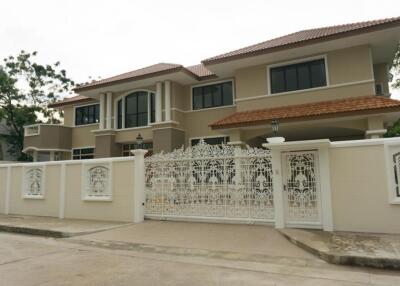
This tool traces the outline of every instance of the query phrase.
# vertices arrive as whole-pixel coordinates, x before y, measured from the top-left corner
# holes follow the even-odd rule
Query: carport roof
[[[324,118],[355,115],[362,114],[376,114],[396,111],[400,111],[400,101],[381,96],[362,96],[357,97],[310,103],[255,110],[239,112],[237,112],[209,125],[213,129],[223,129],[268,124],[273,120],[277,120],[285,122],[300,120],[308,120],[320,118]]]

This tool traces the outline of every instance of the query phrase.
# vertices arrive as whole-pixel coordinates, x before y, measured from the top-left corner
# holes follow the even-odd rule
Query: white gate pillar
[[[133,191],[134,197],[134,209],[133,220],[136,224],[144,221],[145,207],[145,169],[144,156],[148,151],[146,150],[138,149],[131,152],[135,155],[134,166],[134,187]]]
[[[283,189],[281,161],[281,152],[275,149],[271,149],[271,157],[272,175],[273,173],[272,182],[273,192],[274,204],[275,224],[275,228],[285,228],[284,211],[284,206]]]

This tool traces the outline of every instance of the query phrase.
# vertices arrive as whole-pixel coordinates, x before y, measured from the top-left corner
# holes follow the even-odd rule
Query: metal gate
[[[285,216],[285,224],[288,226],[294,226],[313,227],[320,228],[322,224],[321,219],[321,206],[320,185],[318,159],[318,151],[297,151],[295,152],[288,152],[282,153],[283,183]]]
[[[272,172],[270,151],[258,148],[250,148],[244,149],[227,145],[218,146],[206,144],[203,140],[197,146],[178,149],[171,153],[153,155],[145,159],[146,173],[146,194],[145,217],[156,219],[173,219],[230,220],[248,222],[272,222],[274,218],[274,209],[272,183]]]

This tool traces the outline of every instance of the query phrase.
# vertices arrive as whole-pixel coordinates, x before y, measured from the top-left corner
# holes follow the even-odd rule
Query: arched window
[[[117,101],[117,129],[125,128],[129,128],[145,126],[155,121],[155,93],[148,91],[135,91],[125,96]]]

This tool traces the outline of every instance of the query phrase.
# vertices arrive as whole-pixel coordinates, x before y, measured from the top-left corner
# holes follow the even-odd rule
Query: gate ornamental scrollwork
[[[188,217],[244,220],[249,221],[273,221],[274,215],[271,157],[269,150],[248,147],[244,149],[228,145],[208,145],[202,139],[198,145],[191,147],[178,149],[170,153],[159,153],[145,159],[146,173],[146,216],[155,218],[170,217]]]

